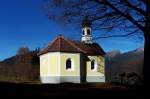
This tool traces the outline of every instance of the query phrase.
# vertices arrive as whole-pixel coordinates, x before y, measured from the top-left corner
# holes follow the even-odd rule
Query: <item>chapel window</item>
[[[72,68],[72,62],[70,58],[66,60],[66,68],[67,70]]]

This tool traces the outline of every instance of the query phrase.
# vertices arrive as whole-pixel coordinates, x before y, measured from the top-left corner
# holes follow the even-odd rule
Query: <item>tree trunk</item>
[[[150,86],[150,64],[149,66],[150,60],[150,7],[149,9],[150,5],[150,1],[148,0],[146,0],[146,21],[144,35],[145,39],[144,52],[144,63],[143,72],[144,84],[145,88],[149,88]]]
[[[145,40],[144,53],[144,66],[143,71],[144,69],[143,73],[144,83],[145,86],[146,84],[146,86],[150,84],[150,64],[149,66],[150,60],[150,35],[145,35]]]

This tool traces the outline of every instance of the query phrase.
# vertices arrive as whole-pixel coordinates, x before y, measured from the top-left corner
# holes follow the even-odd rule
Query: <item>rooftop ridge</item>
[[[61,50],[61,42],[62,36],[61,36],[58,38],[59,42],[58,40],[59,44],[58,47],[59,45],[59,50]]]
[[[65,39],[66,41],[76,48],[82,52],[86,52],[83,50],[73,43],[71,42],[74,40]]]
[[[99,45],[100,44],[94,43],[90,44],[86,44],[80,41],[71,39],[66,39],[64,36],[60,35],[58,36],[50,43],[48,45],[45,49],[38,53],[40,54],[37,55],[47,54],[45,53],[52,52],[62,52],[77,53],[82,53],[92,55],[103,55],[105,54],[103,50]]]
[[[47,45],[50,46],[56,41],[56,40],[60,38],[64,38],[64,36],[62,35],[60,35],[58,36]]]

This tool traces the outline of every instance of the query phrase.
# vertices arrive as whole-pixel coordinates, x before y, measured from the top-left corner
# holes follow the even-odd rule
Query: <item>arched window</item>
[[[90,29],[87,29],[87,35],[90,35]]]
[[[82,33],[83,31],[83,35],[85,35],[85,31],[83,29]]]
[[[72,68],[72,62],[70,58],[66,60],[66,68],[67,70]]]
[[[94,70],[95,68],[95,61],[93,59],[91,62],[91,70]]]

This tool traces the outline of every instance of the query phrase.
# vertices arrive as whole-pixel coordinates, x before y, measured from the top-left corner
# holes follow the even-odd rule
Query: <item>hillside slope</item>
[[[10,58],[3,60],[5,61],[0,62],[0,81],[16,82],[26,82],[39,81],[39,59],[37,55],[37,52],[36,51],[32,51],[32,52],[27,53],[23,55],[17,55]]]
[[[113,51],[110,55],[110,51],[106,56],[106,62],[105,60],[106,68],[106,77],[107,81],[112,82],[116,82],[120,81],[120,75],[123,75],[123,73],[131,73],[138,76],[142,79],[143,69],[144,52],[144,50],[140,48],[136,49],[136,50],[120,54],[121,53],[118,53],[114,52],[116,54],[113,54],[112,55]]]

